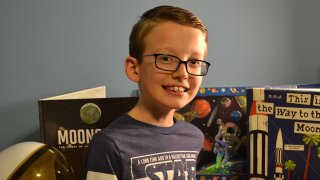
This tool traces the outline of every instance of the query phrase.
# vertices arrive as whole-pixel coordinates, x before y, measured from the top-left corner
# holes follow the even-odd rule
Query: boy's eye
[[[196,60],[189,60],[188,62],[190,66],[195,66],[193,67],[197,66],[201,66],[202,61]]]
[[[158,59],[163,63],[171,63],[176,61],[176,59],[174,57],[166,55],[161,55],[157,57],[159,58]]]

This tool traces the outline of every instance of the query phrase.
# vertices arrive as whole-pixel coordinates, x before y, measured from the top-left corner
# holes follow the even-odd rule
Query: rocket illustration
[[[279,129],[276,141],[275,154],[275,172],[274,176],[275,180],[280,180],[284,179],[283,170],[283,142],[282,133],[281,129]]]
[[[249,112],[249,136],[250,146],[249,150],[250,154],[250,162],[249,179],[254,180],[267,179],[268,175],[268,122],[268,118],[267,114],[261,114],[257,112],[256,108],[258,102],[264,102],[265,98],[264,89],[262,88],[253,88],[253,98],[252,96],[253,101],[251,107],[248,107]]]

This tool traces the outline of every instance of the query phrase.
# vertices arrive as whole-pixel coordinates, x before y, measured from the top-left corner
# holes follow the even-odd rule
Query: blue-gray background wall
[[[167,4],[180,6],[188,9],[200,16],[209,30],[209,55],[208,60],[213,64],[202,86],[242,86],[273,85],[307,83],[319,83],[320,79],[320,0],[190,0],[168,1],[131,0],[0,0],[0,134],[0,150],[22,141],[40,141],[37,99],[102,85],[106,85],[108,97],[131,96],[131,91],[137,89],[137,85],[127,80],[123,68],[123,62],[128,53],[128,38],[132,26],[144,11],[157,5]]]

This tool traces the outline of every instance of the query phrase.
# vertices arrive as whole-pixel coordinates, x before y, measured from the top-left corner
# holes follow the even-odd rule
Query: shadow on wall
[[[317,82],[315,83],[320,83],[320,68],[319,66],[318,73],[318,77],[317,75],[318,79],[316,79]]]
[[[40,129],[35,129],[31,131],[31,132],[24,136],[20,139],[16,140],[18,141],[17,144],[18,142],[33,141],[39,142],[41,141],[40,134]]]
[[[0,119],[1,123],[0,128],[0,151],[8,147],[20,142],[29,141],[35,141],[40,142],[40,130],[37,101],[27,101],[25,102],[8,105],[5,105],[0,108]]]

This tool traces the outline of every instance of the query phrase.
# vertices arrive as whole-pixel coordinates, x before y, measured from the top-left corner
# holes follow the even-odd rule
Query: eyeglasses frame
[[[179,68],[181,64],[184,64],[186,69],[187,73],[194,76],[205,76],[207,73],[209,69],[209,66],[212,64],[208,62],[207,61],[194,59],[185,61],[182,60],[178,57],[173,55],[167,54],[160,54],[156,53],[154,54],[150,54],[142,55],[142,57],[153,56],[155,57],[155,66],[159,69],[166,71],[172,72],[176,72]],[[173,57],[179,60],[179,64],[178,64],[176,69],[174,70],[169,70],[163,69],[157,66],[156,60],[157,62],[157,57],[161,55],[163,55]],[[207,69],[205,73],[206,74],[199,75],[190,73],[187,66],[188,62],[190,62],[191,61],[201,61],[201,62],[206,64],[207,65]]]

